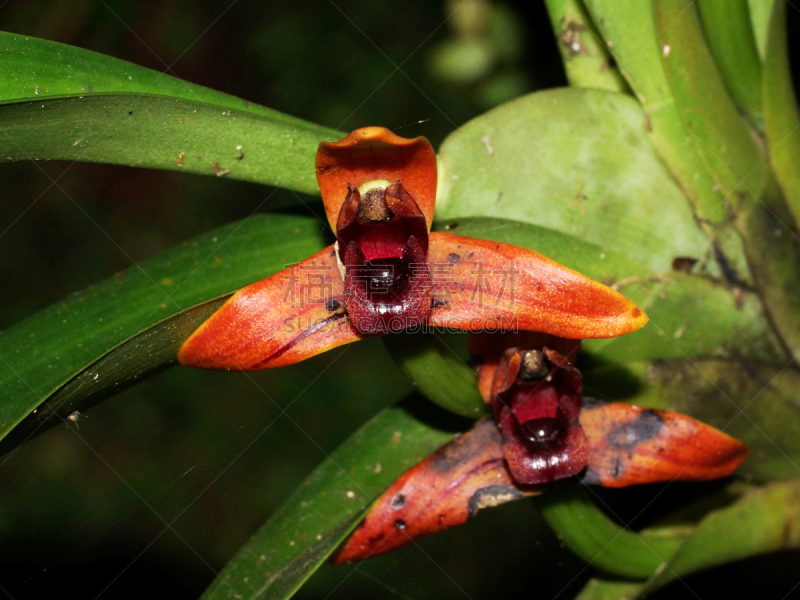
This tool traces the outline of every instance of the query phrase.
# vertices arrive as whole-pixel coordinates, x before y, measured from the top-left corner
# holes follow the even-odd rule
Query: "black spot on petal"
[[[658,435],[663,427],[663,420],[656,410],[645,410],[640,414],[638,418],[631,422],[616,428],[607,435],[607,439],[610,445],[618,449],[629,449]]]

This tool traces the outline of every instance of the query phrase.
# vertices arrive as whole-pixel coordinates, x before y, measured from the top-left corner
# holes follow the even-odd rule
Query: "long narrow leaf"
[[[0,32],[0,103],[16,102],[23,99],[36,100],[52,97],[115,93],[156,94],[193,101],[219,105],[277,119],[300,127],[309,125],[302,120],[213,89],[188,82],[168,74],[168,68],[161,72],[88,50],[39,38],[7,32]]]
[[[712,512],[700,522],[690,537],[666,564],[647,584],[638,597],[644,596],[678,578],[702,569],[770,552],[800,547],[800,480],[796,479],[784,482],[776,482],[746,495],[729,507]]]
[[[303,258],[324,246],[320,223],[312,218],[277,215],[259,215],[244,221],[230,224],[198,237],[86,289],[0,333],[0,439],[20,421],[35,410],[57,390],[125,342],[139,336],[153,335],[148,330],[190,308],[221,297]],[[146,336],[132,353],[125,353],[84,375],[79,384],[81,394],[70,393],[70,402],[77,402],[79,397],[98,393],[111,383],[110,378],[121,380],[158,367],[158,361],[142,361],[140,354],[156,354],[164,363],[175,358],[163,353],[163,344],[171,348],[192,330],[191,320],[179,327],[180,335],[157,335],[157,346],[148,345]]]
[[[5,160],[53,159],[95,162],[164,169],[239,179],[283,187],[315,195],[318,190],[312,166],[319,141],[340,138],[340,133],[309,124],[297,125],[281,120],[213,105],[166,97],[135,94],[92,95],[92,96],[42,100],[0,106],[0,153]]]
[[[611,521],[592,501],[587,492],[577,485],[572,487],[554,490],[534,499],[546,521],[573,551],[584,560],[601,569],[620,576],[643,579],[650,576],[680,548],[686,537],[685,532],[668,535],[661,535],[645,532],[637,533],[624,528]]]
[[[314,471],[228,564],[202,597],[207,600],[224,598],[249,599],[260,598],[274,600],[289,598],[336,548],[356,525],[375,498],[403,472],[452,437],[452,432],[435,423],[442,416],[421,411],[425,403],[414,400],[384,410],[351,436],[323,463]]]
[[[656,26],[660,32],[659,43],[671,50],[662,60],[669,84],[674,96],[677,115],[687,130],[685,136],[697,141],[697,150],[707,169],[713,176],[721,196],[732,209],[730,217],[742,239],[757,288],[771,316],[773,326],[790,352],[800,352],[800,313],[796,300],[800,293],[800,282],[796,276],[800,269],[800,255],[795,238],[798,230],[784,201],[774,184],[769,167],[758,145],[732,101],[705,41],[696,8],[692,2],[663,0],[653,2]]]
[[[765,131],[774,173],[792,212],[796,223],[800,223],[800,113],[794,91],[790,69],[788,47],[788,35],[786,19],[787,6],[785,2],[777,2],[772,17],[767,44],[767,55],[765,63],[762,95],[764,106]]]
[[[604,89],[617,92],[630,93],[628,86],[616,67],[602,39],[597,32],[581,0],[546,0],[546,5],[557,40],[558,46],[570,85],[578,87]]]
[[[749,282],[751,278],[741,239],[731,223],[723,196],[719,194],[717,182],[702,159],[699,142],[684,125],[661,58],[672,54],[672,47],[659,41],[652,2],[619,2],[615,0],[584,0],[592,17],[600,30],[619,67],[644,109],[648,138],[657,153],[665,163],[691,205],[700,227],[717,249],[722,263],[727,263],[726,278]]]
[[[748,115],[757,127],[762,128],[761,101],[761,89],[762,67],[756,44],[747,0],[702,0],[697,3],[706,39],[727,87],[739,108]]]

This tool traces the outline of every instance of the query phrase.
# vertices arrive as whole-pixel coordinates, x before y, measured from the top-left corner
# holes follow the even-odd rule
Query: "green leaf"
[[[699,523],[692,534],[667,563],[645,586],[640,597],[648,594],[671,581],[702,569],[774,551],[800,547],[800,480],[796,479],[790,481],[776,482],[745,495],[731,506],[712,512]]]
[[[764,59],[766,55],[767,40],[771,17],[775,5],[781,3],[774,0],[748,0],[751,22],[756,43],[760,58]]]
[[[346,537],[366,512],[373,501],[400,475],[451,438],[453,433],[435,422],[443,416],[423,412],[429,403],[413,400],[384,410],[362,427],[333,452],[285,502],[226,566],[204,595],[203,599],[222,598],[255,598],[286,599],[295,592]]]
[[[648,138],[657,154],[661,157],[688,200],[702,230],[728,264],[728,279],[733,275],[740,280],[747,282],[752,280],[741,240],[729,220],[730,214],[716,181],[700,154],[700,143],[684,125],[662,62],[662,56],[671,54],[672,50],[659,43],[652,2],[621,3],[615,0],[584,0],[615,59],[620,70],[644,108]]]
[[[756,286],[771,317],[773,326],[790,352],[800,354],[800,313],[796,300],[800,295],[800,254],[796,241],[798,234],[797,227],[772,179],[770,169],[754,137],[732,102],[705,42],[696,8],[691,1],[654,0],[655,23],[660,33],[659,43],[672,49],[662,60],[674,96],[677,113],[686,129],[686,133],[696,140],[698,152],[727,202],[734,209],[730,217],[742,238]]]
[[[710,279],[669,271],[653,276],[648,268],[632,260],[558,231],[515,221],[474,217],[451,222],[436,221],[433,229],[451,231],[468,236],[507,243],[546,253],[548,257],[608,285],[615,285],[647,312],[650,322],[641,330],[621,337],[604,340],[584,340],[583,347],[597,358],[614,363],[647,359],[680,359],[690,356],[734,356],[773,362],[781,362],[785,357],[763,314],[759,299],[751,293],[732,290]],[[444,408],[460,415],[475,418],[486,409],[477,391],[474,374],[467,364],[468,353],[454,351],[456,338],[425,334],[402,334],[384,338],[386,345],[402,370],[419,391]]]
[[[642,587],[642,583],[634,583],[623,581],[610,581],[593,578],[588,581],[575,600],[619,600],[630,599],[636,596],[636,595]]]
[[[308,122],[215,90],[188,82],[173,76],[88,50],[55,42],[7,32],[0,32],[0,103],[14,102],[23,99],[35,101],[50,97],[116,93],[154,94],[174,97],[196,102],[209,103],[285,121],[292,126],[308,127]]]
[[[607,401],[620,400],[653,408],[677,411],[709,424],[742,441],[750,447],[750,454],[737,471],[739,475],[753,481],[764,482],[796,475],[800,462],[800,403],[796,394],[800,386],[800,375],[795,369],[762,364],[746,360],[678,360],[598,365],[585,362],[583,366],[585,394]]]
[[[224,296],[182,312],[156,324],[111,350],[79,373],[24,417],[0,442],[0,455],[7,453],[30,439],[61,423],[76,411],[80,413],[108,398],[176,364],[175,358],[180,347],[193,331],[230,297]],[[21,411],[27,410],[23,404]]]
[[[763,130],[761,110],[761,82],[762,76],[761,63],[756,44],[747,0],[702,0],[697,3],[706,39],[721,74],[729,91],[739,108],[748,115],[755,126]]]
[[[604,89],[617,92],[630,93],[628,86],[616,67],[602,39],[599,35],[581,0],[547,0],[545,2],[556,37],[558,46],[570,85],[578,87]]]
[[[609,340],[585,340],[584,349],[612,362],[661,358],[684,358],[688,356],[715,356],[721,352],[767,361],[785,363],[785,357],[766,320],[756,295],[745,292],[737,292],[707,278],[671,271],[653,275],[651,270],[631,259],[558,231],[515,221],[496,219],[473,218],[457,220],[457,227],[452,223],[437,223],[437,229],[448,229],[454,233],[512,244],[543,253],[550,258],[607,285],[614,285],[641,307],[650,317],[650,322],[639,331]]]
[[[478,391],[475,373],[467,363],[469,359],[465,346],[465,335],[442,333],[404,333],[384,336],[384,342],[391,355],[406,376],[419,392],[443,408],[464,417],[475,419],[488,413],[488,407]]]
[[[319,221],[312,218],[278,215],[258,215],[211,231],[90,287],[0,333],[0,439],[35,409],[32,421],[35,428],[40,417],[50,415],[41,404],[69,382],[60,399],[73,406],[83,398],[106,394],[116,383],[153,370],[174,358],[173,350],[212,306],[181,316],[182,311],[223,297],[244,286],[278,271],[288,264],[302,259],[324,247]],[[153,354],[152,358],[142,357],[143,353]],[[150,329],[161,324],[157,331]]]
[[[613,522],[595,505],[583,486],[574,486],[555,488],[546,494],[536,497],[535,501],[542,515],[549,525],[573,552],[592,565],[613,574],[633,578],[644,579],[650,576],[677,551],[686,538],[686,532],[664,534],[644,531],[636,533]]]
[[[437,201],[437,218],[498,217],[518,220],[554,229],[631,258],[656,273],[669,270],[675,257],[691,257],[704,263],[698,267],[719,274],[710,242],[696,226],[689,204],[651,148],[645,135],[646,121],[639,104],[628,96],[598,90],[560,89],[533,93],[494,109],[462,126],[446,139],[439,150],[440,180]]]
[[[793,87],[789,61],[786,16],[787,7],[785,2],[776,2],[773,14],[767,42],[767,53],[764,70],[763,93],[765,131],[769,154],[774,173],[797,223],[800,223],[800,117]]]
[[[721,187],[721,192],[736,208],[743,204],[742,198],[760,192],[768,172],[757,145],[736,108],[705,39],[696,7],[689,1],[653,0],[656,29],[660,32],[658,40],[662,48],[669,47],[669,53],[662,52],[662,63],[675,101],[676,115],[685,127],[686,133],[697,140],[696,148],[707,167]],[[738,40],[743,45],[747,40]]]
[[[166,169],[239,179],[283,187],[311,194],[319,194],[312,164],[319,142],[340,137],[338,132],[309,124],[290,124],[282,120],[212,105],[172,98],[134,94],[112,94],[34,101],[0,106],[0,157],[6,160],[53,159],[74,160]]]

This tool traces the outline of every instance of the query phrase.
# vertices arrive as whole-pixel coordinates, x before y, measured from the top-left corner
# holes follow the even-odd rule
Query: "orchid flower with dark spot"
[[[547,482],[574,476],[586,484],[615,488],[654,482],[711,480],[732,474],[749,452],[743,443],[714,428],[679,413],[644,408],[623,403],[604,403],[581,396],[581,375],[566,357],[575,358],[579,343],[534,333],[471,336],[470,350],[479,362],[477,372],[484,397],[493,405],[494,416],[481,419],[470,429],[402,475],[375,503],[357,529],[332,559],[337,564],[384,554],[420,538],[463,523],[485,508],[545,492]],[[522,345],[523,350],[516,348],[501,350],[502,342]]]
[[[177,356],[181,364],[214,369],[255,370],[288,365],[366,336],[421,326],[440,326],[471,331],[512,329],[544,332],[567,338],[608,338],[634,331],[648,322],[645,314],[621,294],[525,248],[438,232],[431,232],[436,191],[436,156],[426,138],[404,139],[379,126],[356,130],[340,141],[320,144],[316,160],[316,173],[329,223],[336,233],[336,243],[311,257],[236,293],[184,343]]]

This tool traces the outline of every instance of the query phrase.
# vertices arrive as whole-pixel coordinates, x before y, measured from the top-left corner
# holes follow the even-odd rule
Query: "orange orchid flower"
[[[436,156],[426,138],[405,139],[377,126],[355,130],[340,141],[320,144],[316,159],[316,174],[329,222],[336,234],[338,242],[303,261],[239,291],[192,334],[177,353],[181,364],[213,369],[254,370],[284,366],[367,336],[421,326],[439,326],[472,331],[487,329],[515,329],[545,332],[567,338],[607,338],[637,330],[648,321],[642,310],[619,293],[525,248],[431,231],[436,191]]]
[[[481,363],[477,369],[485,397],[493,406],[495,418],[487,417],[402,475],[376,502],[357,529],[332,559],[337,564],[384,554],[420,538],[466,522],[484,508],[545,492],[547,482],[576,475],[585,484],[616,488],[645,483],[709,480],[730,475],[749,453],[746,445],[718,430],[679,413],[648,409],[623,403],[604,403],[581,397],[581,375],[564,355],[546,346],[556,347],[574,360],[579,342],[524,332],[513,337],[507,334],[471,336],[471,352]],[[498,354],[503,339],[523,345],[527,350],[507,349]]]

